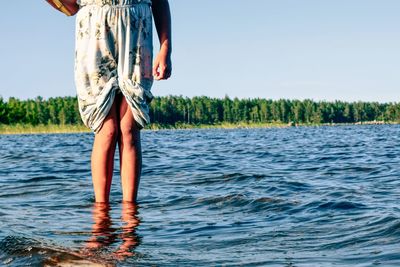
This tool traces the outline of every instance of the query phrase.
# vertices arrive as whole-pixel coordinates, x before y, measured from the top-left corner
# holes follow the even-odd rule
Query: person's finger
[[[153,75],[155,78],[158,77],[159,73],[158,74],[159,62],[157,61],[154,62],[152,73],[153,71]]]
[[[164,79],[168,78],[171,74],[171,66],[168,64],[166,64],[163,66],[164,70]]]
[[[167,70],[165,76],[166,80],[167,79],[171,76],[171,71],[169,70]]]
[[[157,78],[161,79],[164,79],[166,74],[166,66],[164,65],[160,65],[159,70],[159,77]]]

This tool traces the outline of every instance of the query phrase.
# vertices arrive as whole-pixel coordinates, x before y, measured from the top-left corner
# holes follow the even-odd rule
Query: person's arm
[[[171,17],[169,4],[168,0],[152,0],[152,9],[154,20],[160,43],[160,50],[158,54],[155,59],[153,67],[153,75],[156,80],[167,79],[170,77],[172,69],[171,56],[172,49],[171,30]]]

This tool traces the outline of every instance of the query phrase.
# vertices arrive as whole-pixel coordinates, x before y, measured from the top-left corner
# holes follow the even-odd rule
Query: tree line
[[[400,103],[392,102],[386,103],[357,101],[353,102],[337,101],[315,101],[310,99],[298,100],[281,99],[276,100],[257,98],[240,99],[236,97],[232,99],[227,96],[223,98],[214,98],[205,96],[187,97],[170,95],[155,97],[150,104],[150,116],[153,123],[172,125],[177,123],[198,124],[216,124],[225,122],[232,123],[246,122],[251,123],[279,122],[286,123],[354,123],[366,121],[381,121],[400,122]],[[76,97],[69,96],[65,97],[54,97],[46,100],[39,96],[34,99],[20,100],[11,96],[7,101],[0,97],[0,123],[9,125],[18,123],[35,125],[42,124],[70,124],[74,125],[82,123],[80,116]]]

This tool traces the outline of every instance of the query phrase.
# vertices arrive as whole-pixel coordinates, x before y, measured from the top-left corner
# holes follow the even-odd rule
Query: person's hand
[[[169,49],[160,49],[160,51],[155,59],[153,66],[153,75],[155,80],[157,80],[168,79],[171,75],[172,70],[171,53],[167,50]]]

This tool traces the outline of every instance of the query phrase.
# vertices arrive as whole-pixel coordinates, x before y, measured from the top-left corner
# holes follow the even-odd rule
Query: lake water
[[[362,125],[360,126],[303,127],[260,129],[210,129],[142,131],[143,167],[137,206],[122,203],[117,152],[110,206],[94,205],[90,168],[90,156],[93,134],[2,135],[0,139],[0,265],[13,266],[217,266],[400,266],[400,125]]]

